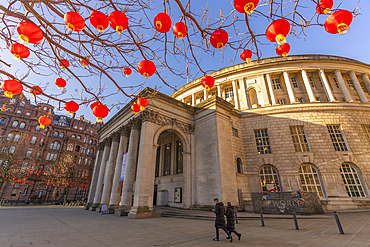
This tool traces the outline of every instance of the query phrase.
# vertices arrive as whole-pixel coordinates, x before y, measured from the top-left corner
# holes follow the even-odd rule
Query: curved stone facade
[[[200,84],[201,78],[187,84],[169,96],[145,88],[141,95],[150,98],[150,103],[145,111],[135,116],[130,110],[131,102],[112,118],[99,132],[103,141],[119,128],[132,125],[133,121],[139,123],[140,139],[137,133],[131,142],[131,135],[128,147],[135,145],[131,154],[130,173],[136,180],[129,185],[123,185],[121,197],[134,194],[133,206],[127,205],[119,207],[135,219],[152,215],[153,204],[188,208],[206,208],[213,205],[213,198],[217,197],[251,211],[251,192],[308,191],[317,192],[326,210],[343,209],[370,208],[369,192],[370,178],[370,96],[369,65],[347,58],[322,55],[302,55],[285,58],[270,58],[225,68],[211,74],[216,80],[215,86],[207,93]],[[108,156],[103,156],[99,177],[103,177]],[[99,205],[102,188],[97,188],[98,200],[94,201],[95,205]],[[181,202],[177,200],[181,193]]]

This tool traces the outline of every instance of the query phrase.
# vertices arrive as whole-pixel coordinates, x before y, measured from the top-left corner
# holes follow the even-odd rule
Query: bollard
[[[340,234],[344,234],[344,232],[341,225],[338,215],[336,211],[333,211],[334,216],[339,230]]]
[[[293,213],[293,217],[295,225],[296,230],[299,230],[298,224],[296,216],[296,213],[294,209]]]
[[[235,208],[235,216],[236,224],[238,224],[237,210],[237,208]]]
[[[262,227],[264,227],[265,226],[263,216],[263,212],[261,208],[260,213],[260,215]]]

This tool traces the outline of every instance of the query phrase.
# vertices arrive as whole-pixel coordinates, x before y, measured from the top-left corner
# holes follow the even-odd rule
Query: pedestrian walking
[[[226,229],[229,231],[230,237],[232,232],[233,233],[237,235],[239,241],[241,238],[241,234],[236,231],[235,228],[235,216],[234,205],[233,207],[229,201],[227,204],[227,207],[228,205],[225,215],[226,213],[227,220],[227,222]]]
[[[222,229],[228,235],[227,239],[230,239],[230,243],[233,240],[231,234],[226,230],[225,225],[225,210],[224,206],[222,202],[221,201],[220,203],[218,198],[215,198],[214,201],[216,205],[215,206],[214,212],[216,215],[215,223],[216,233],[216,238],[212,240],[217,241],[219,241],[219,229]]]

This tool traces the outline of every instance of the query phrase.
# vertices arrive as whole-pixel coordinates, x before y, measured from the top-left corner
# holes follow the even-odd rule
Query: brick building
[[[30,101],[24,97],[15,96],[13,99],[6,98],[0,95],[0,106],[2,106],[2,111],[0,111],[0,134],[1,138],[7,138],[8,141],[13,142],[15,147],[22,136],[27,136],[30,141],[29,149],[25,157],[33,157],[40,154],[43,161],[58,161],[63,155],[68,154],[74,158],[75,162],[86,165],[91,175],[92,173],[99,138],[97,131],[102,125],[98,123],[92,123],[81,116],[77,118],[54,114],[54,107],[48,104],[41,103],[36,106],[30,103]],[[0,190],[0,199],[7,201],[27,201],[29,197],[34,201],[41,202],[58,200],[62,198],[65,192],[65,188],[59,189],[53,186],[46,187],[46,184],[36,180],[30,185],[15,183],[13,187],[10,183],[5,184]],[[86,199],[87,193],[84,189],[71,188],[68,194],[68,200],[73,200]],[[38,118],[48,113],[53,122],[43,130],[39,127]],[[0,157],[0,165],[4,162]],[[23,162],[27,166],[29,162]],[[36,155],[36,149],[38,150]]]
[[[316,55],[298,55],[285,58],[269,58],[220,69],[211,74],[215,79],[215,86],[208,92],[201,86],[201,78],[186,84],[170,96],[154,92],[147,87],[141,94],[150,99],[149,107],[135,116],[130,109],[131,102],[107,122],[98,133],[105,148],[98,152],[88,200],[88,207],[97,210],[104,205],[109,205],[109,212],[136,218],[152,217],[153,205],[166,205],[184,208],[208,208],[213,206],[215,197],[250,210],[252,192],[265,192],[269,193],[302,191],[315,192],[326,210],[370,208],[370,104],[370,65],[355,60],[336,56]],[[123,187],[119,182],[123,154],[128,152]]]

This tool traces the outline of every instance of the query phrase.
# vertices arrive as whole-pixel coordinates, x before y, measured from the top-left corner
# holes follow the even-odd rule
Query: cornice
[[[281,57],[275,57],[258,60],[253,61],[250,63],[243,63],[223,68],[219,70],[213,72],[207,75],[213,76],[216,80],[220,78],[224,77],[240,72],[252,71],[257,68],[261,69],[260,68],[277,64],[282,65],[300,62],[308,62],[317,63],[318,61],[327,62],[332,62],[336,63],[340,62],[347,63],[354,65],[358,65],[366,67],[370,70],[370,65],[353,59],[338,56],[326,55],[309,55],[291,55],[285,58]],[[198,87],[201,83],[202,76],[186,84],[170,95],[170,97],[176,98],[179,95],[193,88]]]
[[[307,112],[330,111],[370,111],[370,104],[358,103],[342,103],[327,102],[323,103],[308,103],[289,105],[275,106],[269,107],[265,107],[254,109],[247,110],[240,112],[239,116],[242,118],[263,116],[270,115],[292,113]]]

